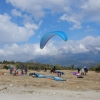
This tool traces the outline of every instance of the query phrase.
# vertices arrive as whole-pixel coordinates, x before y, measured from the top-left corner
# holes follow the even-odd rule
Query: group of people
[[[26,75],[28,70],[27,65],[22,65],[24,66],[20,66],[21,71],[24,75],[25,72]]]
[[[56,65],[52,66],[52,68],[50,72],[53,73],[57,73],[58,77],[62,77],[60,76],[64,74],[64,73],[60,71],[58,71],[56,70],[56,66],[54,66]]]
[[[86,74],[88,71],[87,67],[85,66],[81,68],[78,67],[77,69],[78,73],[82,75],[86,75]],[[28,69],[27,66],[28,65],[21,65],[20,68],[21,73],[20,71],[20,73],[21,75],[26,74],[27,74]],[[14,75],[18,75],[19,73],[18,68],[14,69],[13,66],[10,66],[10,73],[11,75],[14,70]],[[53,73],[51,72],[56,73],[56,68],[57,67],[53,66],[51,71],[49,72]],[[61,72],[57,72],[59,78],[60,76],[61,78],[62,73]],[[45,73],[47,71],[46,67],[45,69]]]
[[[26,65],[20,66],[20,73],[19,73],[18,68],[13,68],[12,64],[10,67],[10,74],[13,74],[13,70],[14,72],[14,76],[21,74],[20,75],[28,74],[27,73],[28,70]]]
[[[88,68],[87,70],[86,66],[85,66],[81,68],[77,68],[79,74],[81,70],[81,75],[86,75],[87,71],[88,73]]]
[[[55,73],[56,69],[56,66],[52,66],[52,68],[50,72],[53,73]]]

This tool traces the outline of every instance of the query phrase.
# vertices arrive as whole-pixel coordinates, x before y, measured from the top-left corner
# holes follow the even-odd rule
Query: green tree
[[[13,60],[8,63],[12,64],[15,64],[15,62]]]
[[[94,71],[95,71],[95,68],[93,64],[89,69],[89,70]]]
[[[55,64],[56,70],[61,70],[62,69],[60,65],[56,64],[56,66]]]
[[[4,59],[3,64],[9,64],[9,62],[5,60]]]
[[[95,69],[96,72],[100,72],[100,65],[99,63]]]
[[[72,70],[76,69],[74,68],[74,64],[72,64],[71,67]]]

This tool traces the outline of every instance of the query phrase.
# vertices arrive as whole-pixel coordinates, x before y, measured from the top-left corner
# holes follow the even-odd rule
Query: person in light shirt
[[[84,75],[84,68],[82,68],[81,71],[81,75]]]

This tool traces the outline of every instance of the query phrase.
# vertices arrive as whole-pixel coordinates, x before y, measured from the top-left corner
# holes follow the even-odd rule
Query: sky
[[[97,50],[100,50],[100,21],[100,0],[50,0],[0,0],[0,61],[6,60],[11,61],[9,60],[20,61],[27,61],[31,59],[35,59],[38,56],[53,56],[60,55],[63,53],[68,53],[70,52],[75,53],[88,52],[91,50],[86,47],[92,45],[93,47],[94,45]],[[44,48],[45,49],[40,49],[40,41],[43,35],[47,33],[54,31],[61,31],[65,32],[68,38],[67,42],[63,41],[59,36],[55,36],[50,39]]]

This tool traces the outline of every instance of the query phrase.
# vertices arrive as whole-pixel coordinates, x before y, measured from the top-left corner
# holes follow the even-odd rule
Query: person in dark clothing
[[[13,68],[14,67],[10,66],[10,74],[12,74]]]
[[[55,65],[53,69],[54,71],[54,73],[56,69]]]
[[[28,65],[24,66],[25,74],[27,74],[27,66]]]
[[[88,71],[88,70],[85,66],[84,70],[85,74],[86,76],[86,74]]]
[[[80,68],[77,68],[78,73],[80,73]]]
[[[21,64],[20,68],[22,71],[23,68]]]
[[[45,71],[46,73],[47,69],[45,66]]]
[[[61,77],[61,74],[63,73],[59,72],[58,73],[58,77]]]

